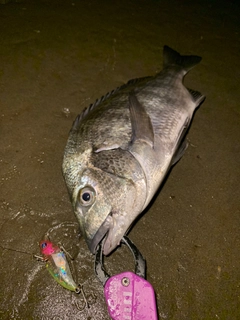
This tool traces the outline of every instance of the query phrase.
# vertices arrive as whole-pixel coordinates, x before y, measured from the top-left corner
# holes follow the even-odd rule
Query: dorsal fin
[[[141,82],[149,79],[153,77],[149,76],[147,77],[145,77],[133,79],[129,80],[127,83],[122,85],[109,92],[103,96],[99,99],[98,99],[92,104],[91,104],[82,111],[76,118],[73,123],[72,130],[77,130],[81,121],[94,109],[103,102],[107,100],[110,97],[119,92],[119,91]]]
[[[105,95],[101,97],[102,98],[96,100],[93,104],[91,104],[82,111],[76,118],[73,123],[72,130],[77,130],[81,121],[94,109],[104,101],[117,92],[118,92],[121,87],[117,87],[117,88],[109,92]]]
[[[140,83],[140,82],[148,80],[152,78],[152,76],[147,76],[145,77],[137,78],[129,80],[126,84],[125,84],[120,88],[125,87],[123,88],[130,86],[130,85],[134,85]]]

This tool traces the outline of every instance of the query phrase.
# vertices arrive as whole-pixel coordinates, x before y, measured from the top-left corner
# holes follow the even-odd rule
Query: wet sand
[[[183,54],[195,54],[203,57],[202,62],[187,75],[184,81],[187,87],[197,90],[206,95],[206,100],[197,111],[188,136],[189,146],[183,158],[171,171],[160,191],[149,208],[128,234],[147,260],[147,277],[155,289],[160,319],[240,319],[240,313],[240,165],[240,106],[239,82],[240,76],[240,7],[236,1],[136,1],[67,1],[18,1],[0,5],[0,146],[0,270],[1,278],[0,301],[0,318],[4,320],[49,319],[57,320],[74,319],[109,319],[103,296],[102,286],[94,274],[93,265],[94,260],[82,238],[78,236],[78,229],[61,172],[63,152],[73,120],[84,108],[109,91],[133,78],[153,75],[162,68],[162,47],[166,44]],[[42,263],[32,258],[32,254],[39,254],[39,242],[48,231],[55,243],[61,242],[74,257],[71,266],[75,280],[82,283],[89,305],[87,309],[83,297],[64,289],[54,281]],[[133,269],[134,265],[131,255],[124,246],[104,261],[110,274]]]

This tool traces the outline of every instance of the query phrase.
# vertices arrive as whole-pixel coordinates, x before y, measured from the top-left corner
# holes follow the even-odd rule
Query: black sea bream
[[[63,173],[72,202],[75,214],[79,222],[81,231],[85,238],[90,250],[94,253],[99,242],[106,236],[103,251],[106,256],[119,245],[122,238],[137,217],[148,205],[172,165],[176,163],[182,156],[187,146],[185,136],[195,110],[205,98],[200,93],[186,88],[183,84],[183,78],[188,71],[202,60],[197,56],[182,56],[171,48],[164,46],[163,53],[163,70],[154,76],[133,80],[107,94],[90,106],[77,117],[70,132],[64,155],[63,166]]]

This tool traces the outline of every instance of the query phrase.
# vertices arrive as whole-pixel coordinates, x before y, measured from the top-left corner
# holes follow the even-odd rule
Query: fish
[[[42,240],[39,245],[40,245],[40,249],[41,253],[43,256],[43,261],[46,261],[46,267],[49,272],[54,279],[63,287],[69,290],[74,292],[79,293],[81,292],[81,288],[73,279],[67,259],[65,254],[61,249],[61,248],[51,242],[52,241],[46,240]]]
[[[197,107],[204,101],[205,97],[199,92],[186,88],[183,83],[183,78],[202,58],[195,55],[182,55],[168,46],[163,46],[163,68],[157,75],[132,80],[108,93],[87,108],[76,117],[69,134],[63,157],[62,170],[75,215],[79,223],[81,232],[87,243],[90,251],[94,254],[99,243],[104,239],[103,254],[108,256],[120,243],[122,238],[130,229],[136,219],[148,205],[159,188],[170,168],[179,161],[188,145],[186,135]]]

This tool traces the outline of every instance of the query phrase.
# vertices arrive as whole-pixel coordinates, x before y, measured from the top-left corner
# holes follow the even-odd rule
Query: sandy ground
[[[174,167],[152,205],[134,227],[129,235],[147,260],[147,277],[155,288],[160,319],[240,319],[240,190],[239,186],[240,170],[240,106],[239,82],[240,76],[240,9],[236,1],[178,1],[170,0],[74,1],[46,0],[42,1],[19,1],[0,5],[0,111],[1,118],[0,135],[0,271],[1,277],[0,300],[0,319],[6,320],[47,319],[59,320],[72,319],[109,319],[103,296],[103,288],[94,275],[93,264],[94,258],[89,252],[83,240],[78,238],[77,227],[61,172],[63,152],[71,125],[75,117],[85,107],[110,90],[133,78],[155,74],[162,67],[162,46],[167,44],[183,54],[195,54],[203,56],[203,60],[185,79],[186,86],[204,93],[207,98],[197,112],[188,136],[190,145],[181,161]],[[83,297],[64,289],[53,280],[42,263],[32,258],[32,254],[39,254],[39,242],[48,230],[54,242],[61,242],[76,259],[71,263],[75,279],[82,283],[89,303],[89,309],[84,304]],[[120,248],[106,260],[106,266],[111,274],[133,268],[133,259],[126,248]]]

